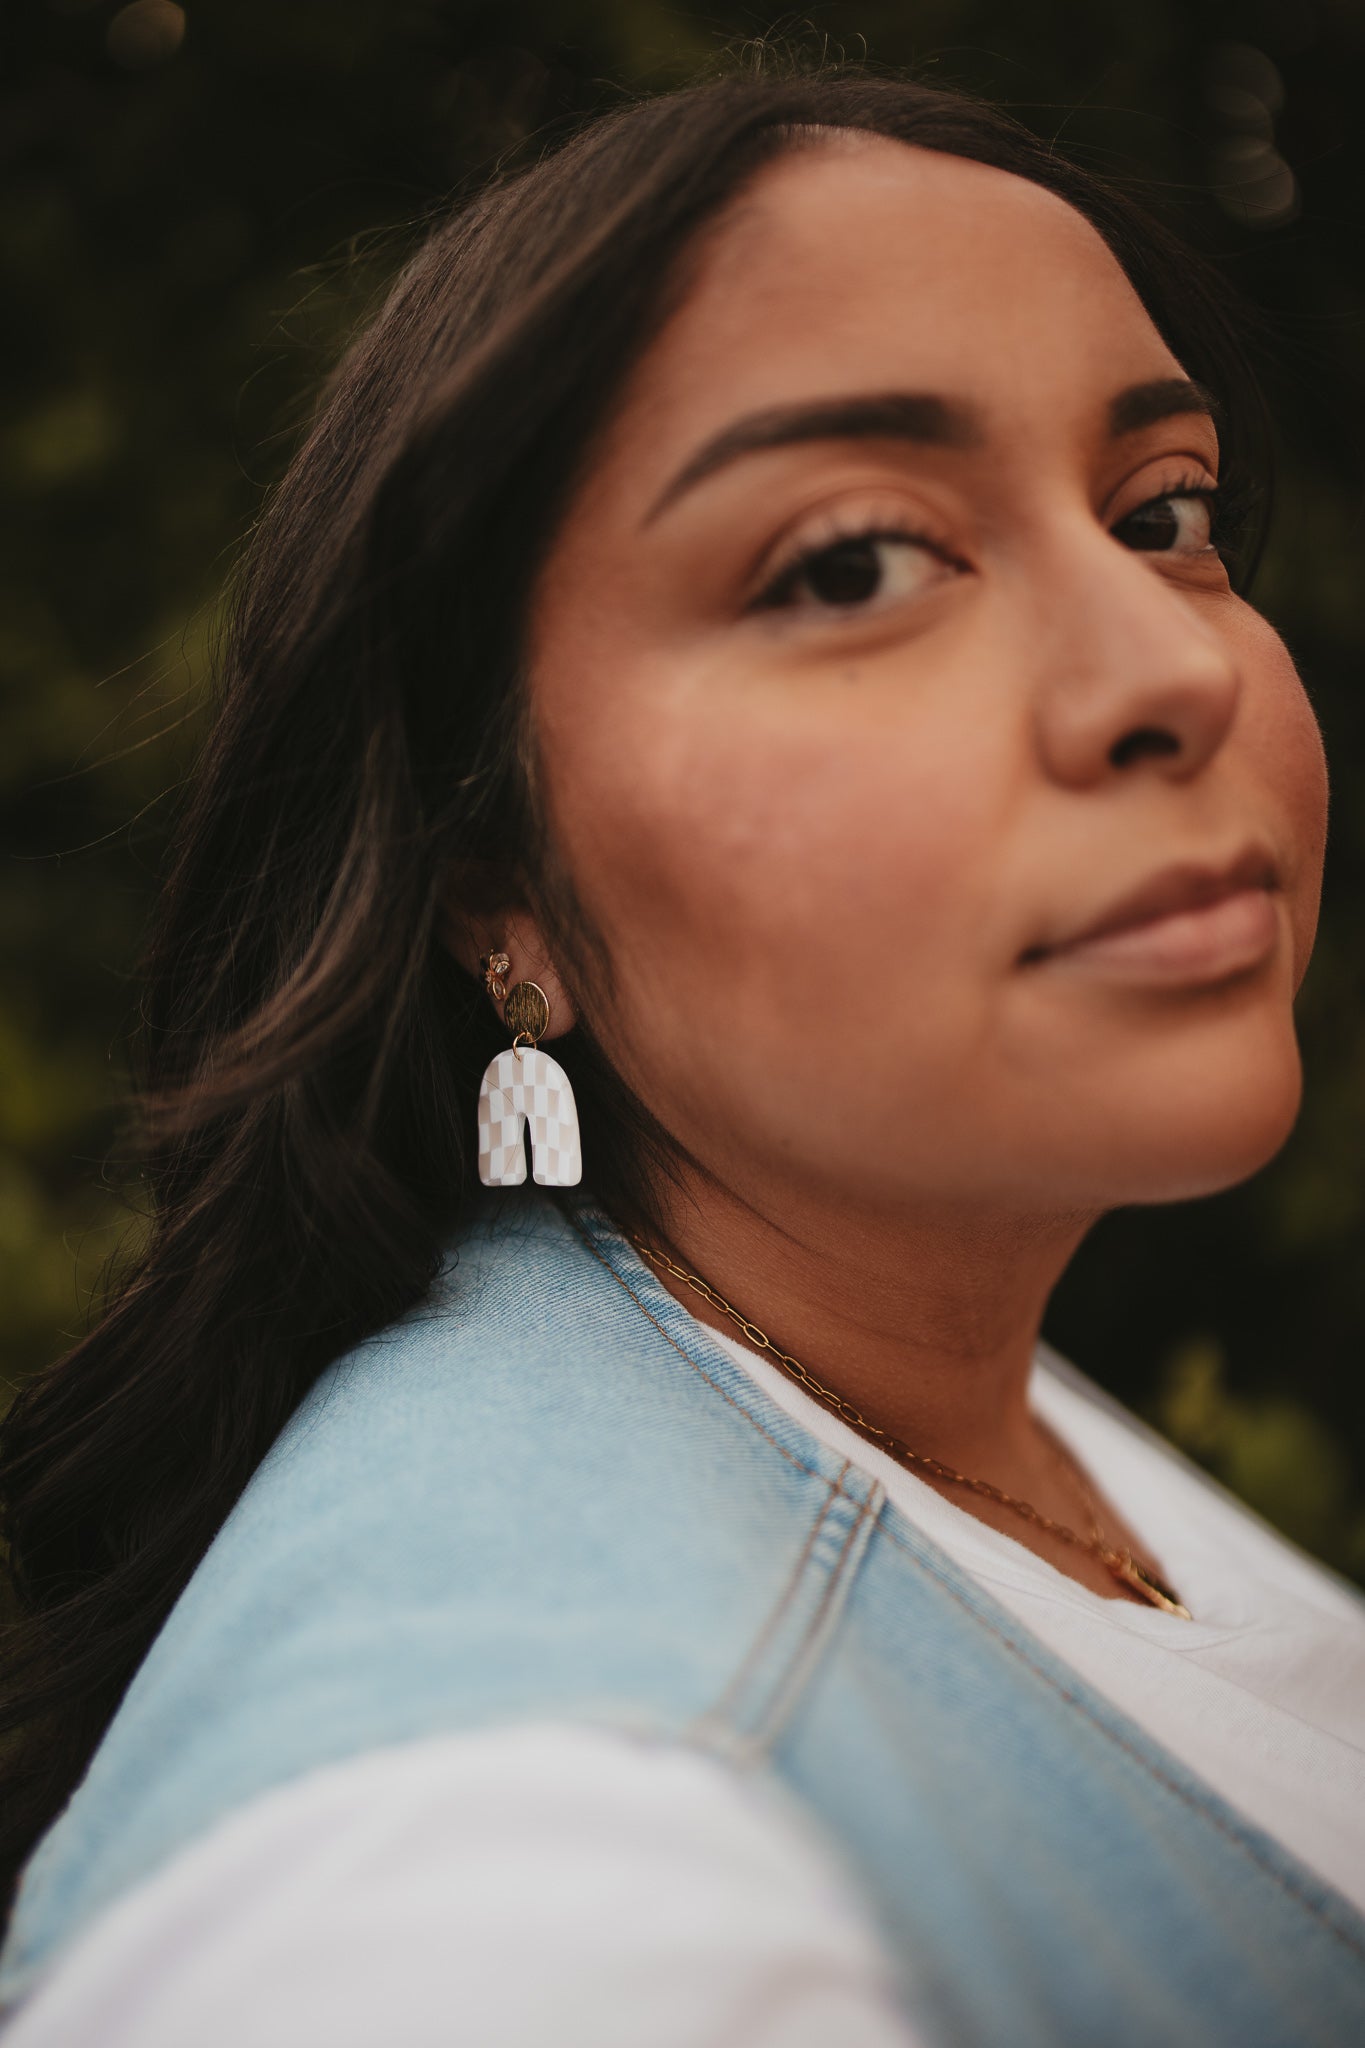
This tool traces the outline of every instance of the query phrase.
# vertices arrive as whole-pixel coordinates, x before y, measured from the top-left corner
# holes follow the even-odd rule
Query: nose
[[[1242,680],[1232,651],[1213,623],[1212,607],[1228,598],[1212,591],[1205,597],[1178,586],[1150,555],[1122,548],[1109,534],[1092,529],[1066,550],[1065,573],[1051,579],[1036,702],[1036,727],[1039,752],[1050,776],[1071,787],[1083,788],[1133,774],[1155,774],[1176,782],[1193,778],[1219,749],[1234,719]]]

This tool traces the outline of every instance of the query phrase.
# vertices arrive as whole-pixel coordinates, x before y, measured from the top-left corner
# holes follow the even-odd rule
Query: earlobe
[[[492,936],[492,948],[507,956],[508,965],[501,975],[510,1001],[518,984],[533,984],[542,991],[549,1011],[549,1019],[536,1035],[554,1039],[567,1033],[577,1021],[576,1009],[556,966],[539,924],[528,911],[519,910],[509,914]]]
[[[504,912],[467,909],[460,903],[448,901],[440,917],[439,934],[442,942],[465,969],[482,982],[501,1020],[506,1021],[504,1004],[519,982],[534,984],[543,992],[549,1011],[549,1020],[540,1036],[550,1039],[565,1035],[577,1021],[576,1008],[556,968],[537,920],[524,907]]]

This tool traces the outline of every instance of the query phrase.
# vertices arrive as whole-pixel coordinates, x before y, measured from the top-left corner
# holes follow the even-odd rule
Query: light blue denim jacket
[[[927,2041],[1025,2048],[1284,2047],[1365,2042],[1365,1923],[1350,1904],[1236,1812],[1070,1670],[886,1501],[880,1486],[768,1400],[588,1203],[566,1212],[531,1189],[492,1198],[424,1306],[326,1370],[264,1461],[147,1656],[78,1790],[29,1863],[0,1975],[0,1997],[17,2000],[101,1909],[242,1803],[318,1766],[412,1738],[528,1717],[607,1722],[713,1748],[740,1766],[772,1770],[819,1819],[857,1878],[904,1977],[906,2009]]]

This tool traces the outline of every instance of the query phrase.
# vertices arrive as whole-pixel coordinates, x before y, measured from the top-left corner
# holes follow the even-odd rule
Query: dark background
[[[1294,650],[1323,724],[1333,771],[1333,817],[1321,937],[1299,1006],[1309,1092],[1298,1130],[1280,1157],[1247,1186],[1209,1201],[1113,1215],[1092,1235],[1054,1299],[1046,1334],[1301,1542],[1365,1581],[1365,1017],[1359,927],[1365,895],[1365,785],[1361,581],[1365,7],[1342,0],[1149,0],[1127,7],[1100,0],[839,0],[799,16],[628,0],[555,0],[483,7],[434,0],[0,0],[0,1306],[0,1371],[12,1385],[80,1330],[94,1279],[129,1225],[115,1132],[136,988],[130,974],[177,786],[192,756],[227,565],[287,457],[316,382],[431,211],[548,124],[744,60],[745,39],[785,37],[987,92],[1087,164],[1133,186],[1216,260],[1244,299],[1280,432],[1280,513],[1256,595]]]

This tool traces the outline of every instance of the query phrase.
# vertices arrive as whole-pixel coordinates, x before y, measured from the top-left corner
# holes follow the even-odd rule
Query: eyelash
[[[1141,513],[1170,500],[1197,500],[1207,504],[1210,512],[1210,547],[1218,552],[1225,495],[1220,485],[1207,483],[1198,475],[1187,473],[1183,478],[1132,507],[1117,524],[1119,528]]]
[[[931,533],[878,524],[856,525],[835,529],[782,566],[754,597],[752,610],[780,609],[810,567],[832,549],[855,542],[896,541],[922,548],[950,566],[962,566],[961,559]],[[1211,547],[1226,560],[1232,552],[1231,534],[1245,508],[1233,491],[1189,474],[1130,509],[1119,524],[1168,499],[1199,499],[1210,507]]]
[[[960,559],[937,537],[925,531],[876,523],[842,525],[832,521],[830,529],[819,541],[804,548],[771,576],[753,600],[752,608],[756,610],[781,608],[786,598],[813,564],[838,547],[860,542],[897,541],[921,548],[952,566],[961,566]]]

